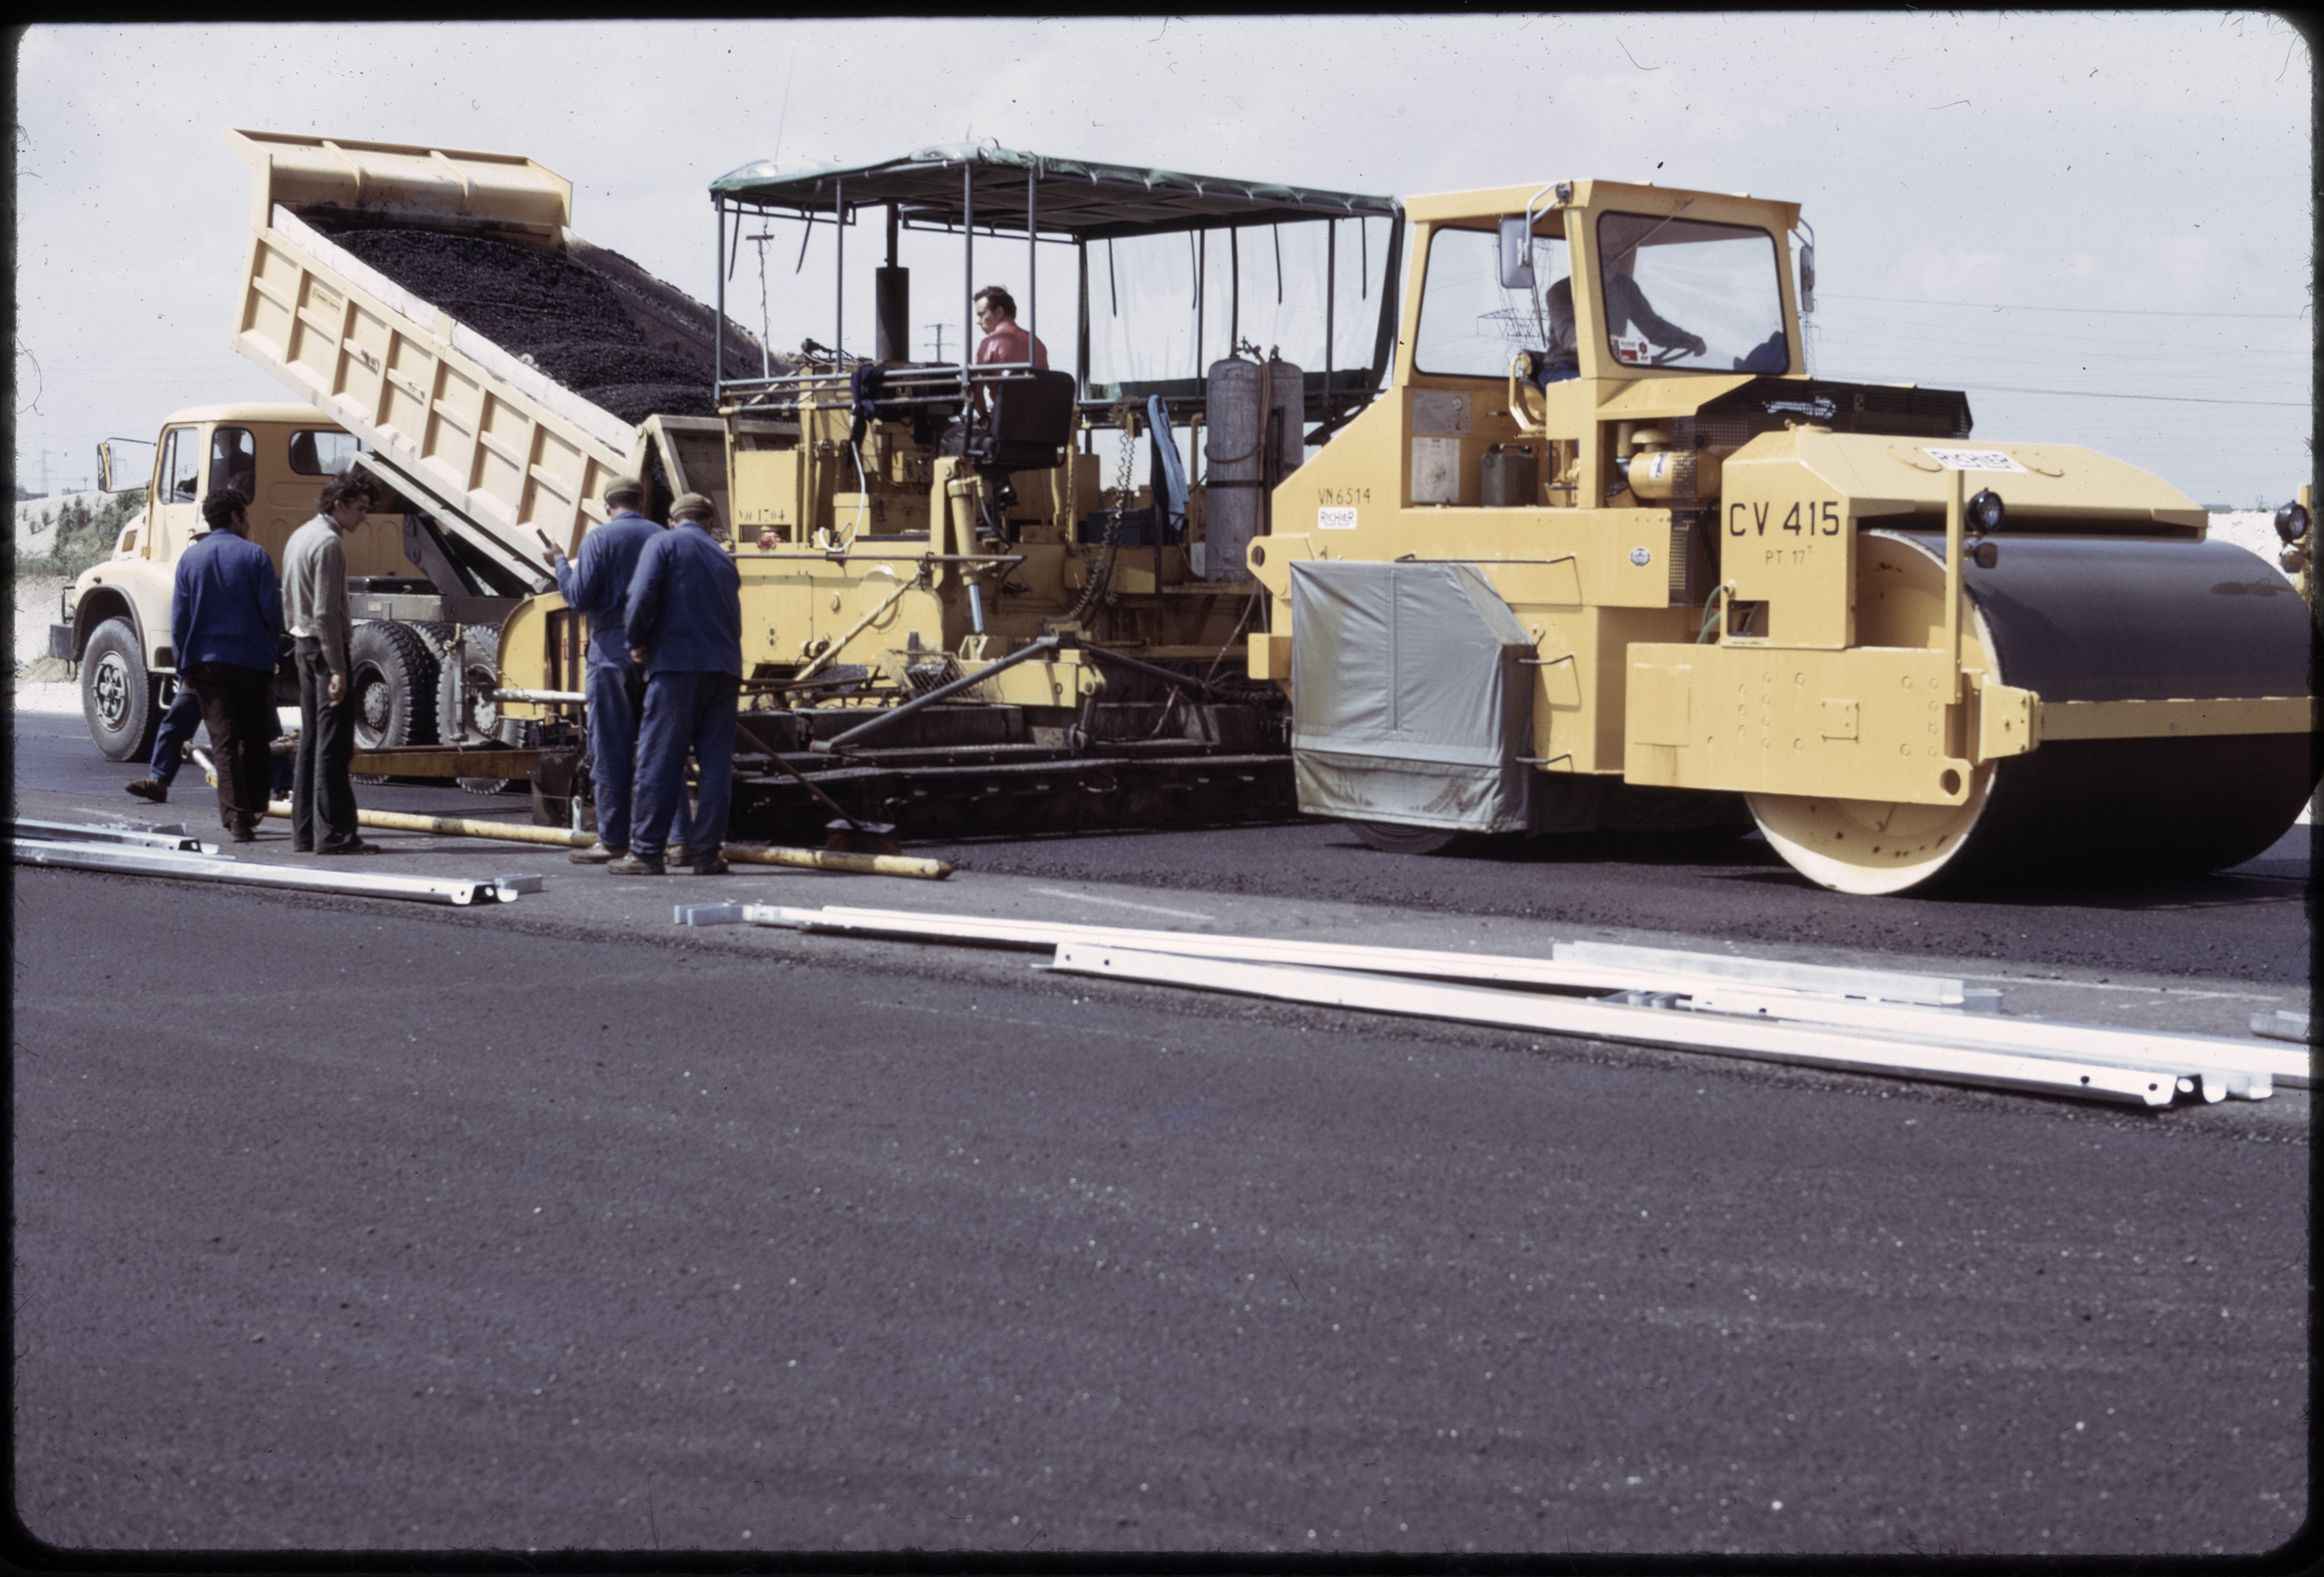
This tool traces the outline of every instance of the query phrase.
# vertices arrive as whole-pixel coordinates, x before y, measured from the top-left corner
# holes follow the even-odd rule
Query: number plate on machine
[[[1738,602],[1765,602],[1769,609],[1764,636],[1773,645],[1834,649],[1848,647],[1853,641],[1854,537],[1844,500],[1833,495],[1757,497],[1732,487],[1721,512],[1721,563]]]

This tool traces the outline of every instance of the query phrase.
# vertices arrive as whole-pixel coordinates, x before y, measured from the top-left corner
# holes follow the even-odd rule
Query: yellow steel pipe
[[[941,880],[952,873],[953,866],[940,860],[899,855],[872,855],[836,851],[776,846],[764,848],[725,844],[721,855],[730,862],[773,865],[861,874]],[[585,847],[595,843],[595,835],[550,827],[510,824],[461,817],[357,809],[358,825],[389,830],[420,832],[569,847]],[[288,819],[292,812],[290,801],[272,801],[268,806],[268,815]]]

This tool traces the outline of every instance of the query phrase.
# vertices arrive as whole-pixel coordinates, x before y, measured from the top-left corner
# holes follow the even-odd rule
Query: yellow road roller
[[[1792,203],[1598,180],[1404,198],[1408,265],[1389,389],[1273,491],[1271,530],[1246,549],[1270,616],[1250,647],[1250,670],[1293,696],[1292,753],[1300,808],[1344,819],[1377,847],[1425,852],[1459,836],[1628,827],[1721,835],[1754,826],[1804,876],[1846,893],[1894,893],[1969,881],[2214,870],[2255,855],[2288,829],[2314,789],[2310,611],[2297,588],[2250,551],[2206,538],[2207,512],[2154,475],[2081,447],[1975,439],[1962,392],[1811,377],[1802,351],[1802,294],[1812,295],[1812,238]]]

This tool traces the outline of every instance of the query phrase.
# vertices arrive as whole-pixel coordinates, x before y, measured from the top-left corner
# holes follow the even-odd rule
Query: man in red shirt
[[[1045,346],[1016,323],[1016,306],[1010,294],[1002,287],[991,286],[979,291],[973,300],[976,321],[983,335],[974,355],[975,364],[1023,364],[1028,359],[1028,346],[1034,366],[1046,371],[1049,364]]]
[[[1045,345],[1016,323],[1016,305],[1010,293],[1002,287],[990,286],[977,291],[973,302],[978,327],[984,332],[973,356],[974,364],[1023,364],[1029,357],[1037,369],[1048,370],[1048,358]],[[954,420],[938,438],[937,455],[953,457],[963,454],[966,429],[963,420]],[[993,408],[990,386],[978,385],[974,396],[977,411],[988,414]]]

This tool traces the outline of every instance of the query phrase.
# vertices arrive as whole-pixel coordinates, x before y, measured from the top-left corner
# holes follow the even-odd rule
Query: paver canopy
[[[1027,225],[1028,176],[1038,190],[1036,221],[1041,230],[1086,240],[1336,217],[1397,217],[1401,207],[1393,197],[1349,193],[1060,158],[993,146],[959,144],[932,146],[889,161],[779,173],[770,161],[750,163],[711,182],[713,198],[807,214],[830,214],[839,208],[896,205],[905,219],[958,226],[973,200],[975,225],[1021,233]]]

